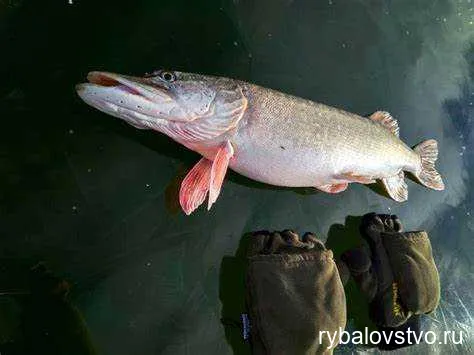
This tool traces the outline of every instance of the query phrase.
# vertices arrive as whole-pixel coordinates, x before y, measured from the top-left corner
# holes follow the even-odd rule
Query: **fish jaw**
[[[103,112],[124,120],[133,126],[140,129],[148,129],[152,125],[166,124],[167,120],[172,119],[172,110],[176,112],[175,116],[180,117],[179,107],[174,101],[165,88],[157,85],[150,85],[147,79],[128,76],[113,73],[103,72],[90,72],[87,77],[89,82],[76,85],[76,90],[80,98],[89,105]]]

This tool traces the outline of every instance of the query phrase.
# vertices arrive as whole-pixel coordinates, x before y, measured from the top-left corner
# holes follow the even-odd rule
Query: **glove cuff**
[[[346,307],[344,290],[331,250],[315,250],[286,254],[256,255],[249,258],[249,265],[247,273],[247,300],[251,323],[252,348],[254,354],[297,354],[332,353],[331,344],[328,338],[320,339],[319,330],[325,330],[333,333],[344,329],[346,320]]]
[[[394,275],[394,279],[398,286],[400,299],[406,308],[414,314],[421,314],[433,312],[439,303],[440,297],[440,284],[439,275],[433,258],[431,244],[428,235],[426,231],[412,231],[414,232],[394,233],[384,233],[382,239],[384,245],[391,264]]]

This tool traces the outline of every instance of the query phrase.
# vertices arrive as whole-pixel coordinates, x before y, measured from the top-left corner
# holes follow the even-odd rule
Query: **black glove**
[[[319,331],[329,331],[332,336],[344,329],[346,321],[346,310],[344,289],[331,251],[326,249],[323,243],[312,234],[307,233],[301,240],[295,232],[286,230],[280,233],[257,232],[253,234],[248,253],[249,263],[247,274],[247,300],[250,316],[252,348],[254,354],[331,354],[339,338],[332,344],[327,336],[320,336]]]
[[[406,323],[410,317],[431,312],[435,309],[439,302],[440,294],[439,276],[433,258],[428,236],[425,231],[413,232],[402,232],[402,226],[398,218],[393,215],[377,215],[373,213],[364,216],[361,223],[360,232],[367,245],[344,253],[340,258],[348,267],[357,284],[369,301],[371,319],[380,329],[385,328],[396,329]]]

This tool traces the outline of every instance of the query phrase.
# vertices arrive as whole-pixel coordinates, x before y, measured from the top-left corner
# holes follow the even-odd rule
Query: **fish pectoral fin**
[[[324,185],[316,186],[316,188],[324,192],[334,194],[341,192],[347,189],[348,185],[347,181],[343,183],[333,184],[328,184]]]
[[[207,194],[209,191],[209,196],[208,211],[212,205],[218,198],[230,159],[234,155],[234,150],[230,142],[226,141],[218,150],[213,161],[203,158],[191,169],[182,182],[179,194],[179,202],[184,212],[189,215],[204,202]]]
[[[373,177],[369,176],[358,175],[358,174],[351,172],[347,172],[339,175],[338,178],[342,180],[345,180],[362,184],[371,184],[376,182],[376,181]]]
[[[408,196],[408,190],[407,185],[404,179],[404,172],[400,171],[398,174],[387,178],[382,178],[382,182],[387,192],[391,198],[398,202],[403,202],[407,200]]]
[[[211,173],[213,162],[203,157],[188,173],[182,182],[179,194],[179,202],[184,212],[189,215],[198,207],[203,203],[209,190],[211,178]]]
[[[234,154],[234,150],[230,142],[226,141],[222,147],[218,151],[216,155],[212,164],[209,193],[208,211],[217,199],[220,193],[224,178],[226,174],[230,160]]]
[[[396,136],[399,137],[399,128],[398,121],[391,116],[391,114],[385,111],[377,111],[368,117],[371,119],[371,120],[380,124],[391,132]]]

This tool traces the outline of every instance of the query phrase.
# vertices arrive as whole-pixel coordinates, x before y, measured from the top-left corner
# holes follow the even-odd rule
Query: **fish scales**
[[[246,86],[249,107],[244,116],[240,127],[231,139],[236,145],[236,159],[230,166],[235,170],[256,180],[280,186],[305,187],[337,180],[332,176],[350,171],[362,175],[370,175],[376,178],[394,175],[402,167],[416,167],[419,162],[419,156],[383,126],[368,119],[322,104],[256,86]],[[263,169],[252,169],[256,166],[261,166]],[[265,165],[260,165],[263,160]]]
[[[106,113],[124,120],[138,129],[151,129],[165,134],[177,142],[200,154],[202,158],[191,170],[182,182],[179,199],[184,212],[189,215],[208,197],[208,210],[219,195],[228,168],[257,181],[279,186],[298,187],[313,187],[328,193],[340,193],[351,183],[369,184],[381,180],[391,198],[400,202],[407,200],[408,189],[404,179],[404,172],[410,172],[419,183],[434,190],[444,190],[444,182],[434,166],[438,155],[438,146],[435,140],[429,139],[410,149],[398,136],[398,123],[385,111],[376,111],[367,118],[332,107],[263,87],[233,79],[172,71],[158,71],[143,77],[137,77],[105,72],[91,72],[88,76],[89,82],[77,85],[77,93],[88,104]]]

